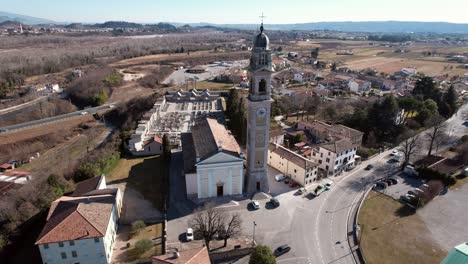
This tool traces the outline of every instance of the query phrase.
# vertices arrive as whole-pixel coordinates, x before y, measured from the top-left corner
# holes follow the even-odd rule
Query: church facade
[[[181,135],[184,163],[187,196],[191,198],[203,199],[215,197],[240,195],[243,193],[244,177],[243,155],[238,144],[232,135],[216,119],[206,118],[194,126],[191,133],[185,133]]]
[[[265,192],[269,192],[267,172],[267,165],[270,122],[271,104],[273,101],[271,98],[271,76],[274,71],[272,63],[272,52],[269,46],[269,40],[267,36],[264,32],[263,23],[262,23],[259,34],[254,39],[249,69],[250,79],[250,83],[248,99],[247,126],[247,193],[253,193],[261,191]]]

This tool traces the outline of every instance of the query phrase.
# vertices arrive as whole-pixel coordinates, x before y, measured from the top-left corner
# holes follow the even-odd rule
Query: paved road
[[[243,68],[247,66],[247,62],[246,64],[245,61],[234,61],[233,63],[225,66],[221,66],[217,64],[213,64],[205,65],[203,66],[208,70],[204,73],[196,74],[187,73],[185,69],[178,70],[173,72],[163,83],[168,85],[172,81],[176,85],[184,84],[188,79],[193,78],[197,81],[202,81],[216,76],[226,72],[234,68]]]
[[[42,96],[40,97],[28,102],[3,109],[0,109],[0,115],[1,115],[13,112],[29,106],[39,102],[48,98],[48,96]]]
[[[5,127],[0,127],[0,133],[6,133],[28,128],[33,127],[39,126],[60,121],[77,117],[85,115],[94,114],[100,111],[105,109],[109,109],[110,105],[104,105],[102,106],[94,107],[62,115],[47,118],[38,120],[31,121],[23,123]]]

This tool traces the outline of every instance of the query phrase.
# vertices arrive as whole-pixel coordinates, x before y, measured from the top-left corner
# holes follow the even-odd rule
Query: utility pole
[[[255,246],[255,231],[256,223],[257,222],[253,221],[253,246]]]

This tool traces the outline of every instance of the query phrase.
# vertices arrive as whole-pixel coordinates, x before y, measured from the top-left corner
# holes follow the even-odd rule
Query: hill
[[[46,19],[23,15],[10,13],[6,12],[0,11],[0,22],[10,21],[14,21],[19,22],[23,24],[33,25],[36,24],[58,24],[58,22]]]
[[[435,33],[453,33],[468,34],[468,24],[462,24],[443,22],[422,22],[400,21],[383,21],[353,22],[349,21],[347,22],[316,22],[308,23],[286,24],[268,24],[264,27],[270,30],[288,30],[309,31],[324,30],[350,32],[362,32],[375,33],[379,32],[386,33],[424,33],[428,32]],[[198,27],[205,26],[214,26],[226,28],[248,29],[253,30],[258,28],[259,24],[222,24],[200,23],[191,23],[190,26]],[[178,26],[183,24],[176,23],[172,23]]]

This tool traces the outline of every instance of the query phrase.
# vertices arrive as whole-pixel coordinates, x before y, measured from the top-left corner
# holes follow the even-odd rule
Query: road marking
[[[279,260],[275,263],[279,263],[287,261],[297,260],[302,259],[306,259],[310,264],[310,260],[309,257],[295,257],[297,258],[292,258]]]

